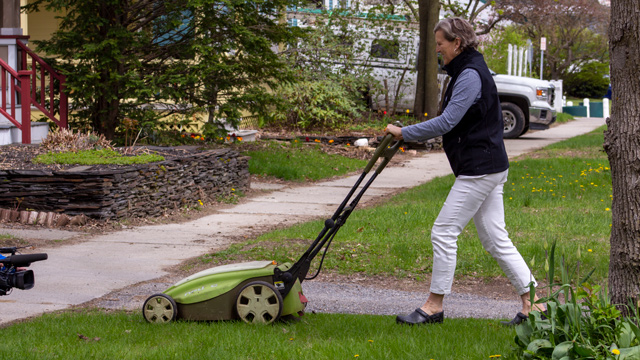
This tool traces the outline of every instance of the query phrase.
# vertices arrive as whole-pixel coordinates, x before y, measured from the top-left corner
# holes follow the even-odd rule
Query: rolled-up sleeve
[[[429,120],[414,125],[410,125],[402,128],[402,136],[405,141],[422,141],[446,134],[457,125],[468,110],[480,97],[482,88],[480,76],[476,70],[468,68],[462,71],[458,77],[453,87],[451,99],[441,115]]]

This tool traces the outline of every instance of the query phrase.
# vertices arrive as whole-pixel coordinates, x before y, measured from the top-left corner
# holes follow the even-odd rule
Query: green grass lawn
[[[342,314],[308,314],[296,323],[278,323],[266,326],[245,324],[240,322],[178,322],[162,325],[152,325],[145,322],[140,314],[108,313],[94,311],[44,315],[40,318],[1,329],[3,340],[0,344],[0,353],[3,359],[170,359],[270,359],[280,360],[319,359],[485,359],[498,355],[505,357],[510,353],[515,330],[501,326],[496,320],[449,319],[443,324],[431,326],[399,326],[391,316],[348,315]]]
[[[511,163],[508,181],[504,189],[504,195],[507,231],[538,279],[544,279],[545,243],[557,242],[558,253],[565,256],[568,263],[575,264],[579,261],[582,272],[596,267],[593,280],[603,282],[608,274],[609,239],[611,222],[611,176],[606,155],[602,150],[603,128],[592,133],[553,145]],[[380,206],[356,210],[335,238],[324,262],[324,270],[345,274],[358,273],[412,278],[419,280],[431,272],[432,253],[430,239],[430,229],[454,180],[452,175],[439,178],[395,196]],[[272,259],[280,262],[296,260],[323,227],[323,219],[268,233],[220,252],[203,256],[200,260],[214,264],[242,259]],[[472,221],[459,238],[457,275],[491,278],[504,275],[498,265],[481,246]]]
[[[356,170],[362,169],[367,164],[366,160],[353,159],[333,154],[325,154],[319,146],[302,144],[298,142],[266,142],[266,146],[257,150],[250,150],[243,153],[250,156],[249,165],[250,174],[276,177],[288,181],[297,181],[318,180],[334,176],[343,175]]]
[[[0,345],[0,357],[26,359],[161,359],[170,358],[203,359],[483,359],[511,357],[515,329],[501,327],[497,320],[448,319],[441,325],[411,327],[395,325],[394,317],[334,314],[308,314],[298,323],[275,323],[270,326],[251,326],[237,322],[177,322],[159,326],[146,324],[139,313],[109,313],[93,311],[50,314],[1,329],[3,341]],[[544,280],[545,246],[557,241],[556,259],[563,255],[566,262],[583,274],[595,267],[593,282],[605,283],[608,269],[611,216],[611,175],[606,155],[602,150],[603,128],[592,133],[553,145],[512,162],[504,196],[507,227],[513,240],[538,279]],[[392,197],[380,206],[357,209],[335,238],[324,264],[324,270],[344,274],[382,275],[403,278],[420,279],[431,272],[430,228],[453,182],[453,176],[445,176]],[[272,232],[233,246],[227,250],[203,256],[199,260],[210,265],[252,259],[286,261],[295,261],[324,226],[319,220]],[[497,264],[481,247],[474,228],[471,223],[460,237],[456,276],[493,277],[503,275]]]

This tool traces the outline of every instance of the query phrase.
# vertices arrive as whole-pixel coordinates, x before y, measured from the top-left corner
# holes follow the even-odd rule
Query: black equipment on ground
[[[46,253],[26,254],[16,254],[18,247],[0,247],[0,254],[11,254],[7,257],[0,258],[0,296],[9,294],[14,287],[23,290],[27,290],[33,288],[35,282],[34,278],[34,274],[32,270],[26,270],[23,268],[30,266],[32,262],[45,260],[49,257]]]

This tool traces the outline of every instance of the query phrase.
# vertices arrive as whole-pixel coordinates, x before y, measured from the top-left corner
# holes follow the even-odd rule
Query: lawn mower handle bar
[[[320,272],[324,258],[331,242],[339,229],[345,222],[357,205],[363,195],[378,175],[379,175],[402,145],[402,140],[396,141],[393,146],[389,146],[393,139],[393,135],[386,134],[376,149],[371,159],[360,176],[343,201],[331,218],[325,220],[325,226],[314,241],[307,250],[296,263],[292,266],[290,270],[283,272],[276,268],[274,275],[274,281],[283,281],[285,285],[284,290],[281,290],[282,296],[286,296],[291,289],[297,278],[301,282],[315,278]],[[311,262],[326,244],[324,253],[316,274],[310,278],[306,277],[310,267]],[[348,202],[374,165],[382,155],[383,159],[369,179],[348,207]]]

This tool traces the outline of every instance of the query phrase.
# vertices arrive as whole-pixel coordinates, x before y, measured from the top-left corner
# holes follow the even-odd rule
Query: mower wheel
[[[161,324],[170,322],[176,319],[178,310],[176,302],[169,296],[165,294],[159,293],[151,296],[144,302],[142,312],[145,320],[151,323]]]
[[[275,321],[279,318],[282,311],[283,303],[283,299],[279,291],[273,285],[263,281],[254,281],[244,286],[238,294],[236,301],[236,309],[239,316],[242,320],[248,323],[262,323],[269,324]]]

